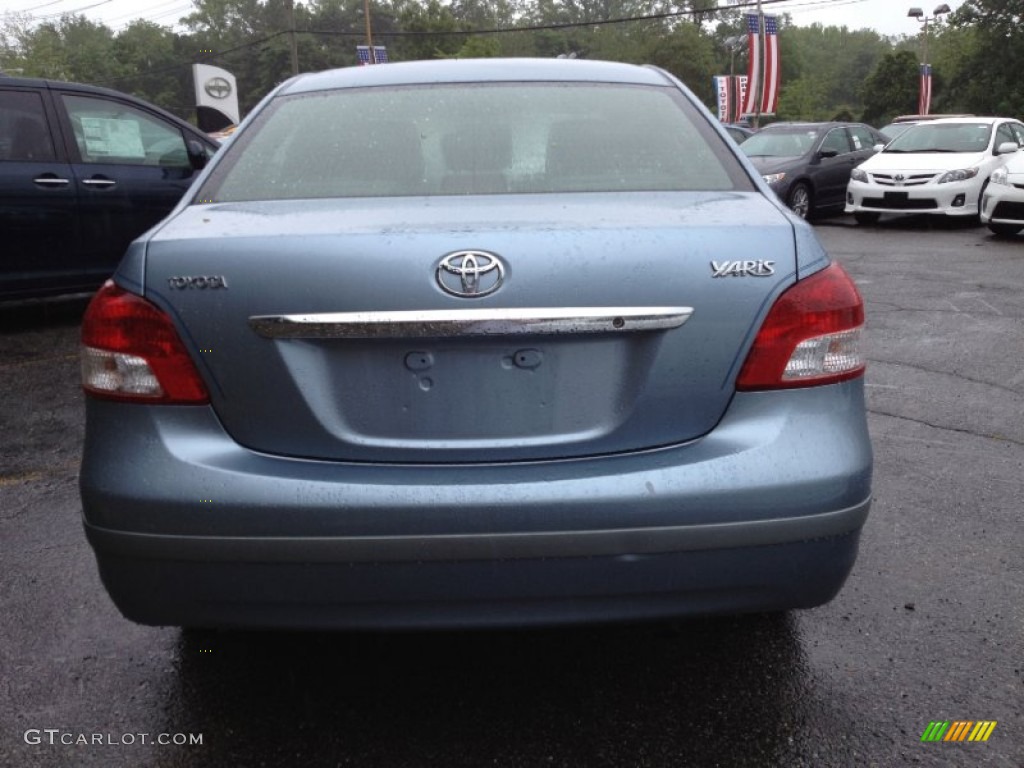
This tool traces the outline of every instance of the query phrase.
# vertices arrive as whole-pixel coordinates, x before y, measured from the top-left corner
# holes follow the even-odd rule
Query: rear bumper
[[[208,627],[315,629],[416,629],[521,626],[604,622],[813,607],[829,601],[839,591],[854,563],[860,533],[802,542],[755,547],[593,557],[565,556],[533,559],[444,561],[308,561],[261,558],[245,562],[221,559],[184,560],[179,557],[121,556],[109,537],[94,529],[88,533],[97,551],[101,577],[125,617],[144,624]]]
[[[646,452],[568,461],[494,465],[418,466],[340,464],[266,456],[245,450],[226,435],[208,407],[143,407],[90,401],[81,481],[85,526],[108,591],[127,618],[150,624],[269,627],[397,627],[486,626],[646,618],[689,614],[808,607],[826,602],[839,590],[855,560],[859,532],[870,507],[871,452],[864,416],[861,380],[808,391],[738,394],[718,428],[697,442]]]

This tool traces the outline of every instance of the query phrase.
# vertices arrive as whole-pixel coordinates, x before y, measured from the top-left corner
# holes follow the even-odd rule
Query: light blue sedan
[[[658,68],[601,62],[522,59],[389,64],[301,75],[266,96],[168,219],[135,242],[88,309],[81,335],[88,427],[80,482],[85,525],[106,589],[127,618],[146,624],[225,627],[394,628],[525,625],[638,619],[818,606],[834,597],[852,568],[871,497],[872,454],[864,414],[863,302],[849,277],[823,250],[810,227],[787,211],[709,113],[677,79]]]

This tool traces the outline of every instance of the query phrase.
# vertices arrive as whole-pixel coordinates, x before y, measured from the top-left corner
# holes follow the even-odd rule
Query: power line
[[[39,16],[33,17],[31,21],[40,21],[62,17],[68,15],[76,15],[86,10],[90,10],[112,2],[112,0],[99,0],[101,1],[90,5],[79,8],[66,11],[56,12]]]
[[[785,4],[794,0],[745,0],[745,2],[703,10],[684,10],[610,19],[551,23],[510,27],[441,31],[376,31],[375,35],[380,38],[465,37],[473,36],[559,30],[583,27],[592,27],[651,21],[660,21],[699,14]],[[213,61],[231,53],[261,45],[284,34],[289,34],[292,30],[281,30],[231,48],[213,52],[197,57],[198,62]],[[118,77],[93,82],[100,85],[120,82],[191,66],[192,61],[178,63],[140,72],[134,75]],[[342,37],[363,38],[364,32],[306,29],[293,31],[297,34],[330,37]],[[811,0],[804,5],[827,5],[846,4],[864,0]]]

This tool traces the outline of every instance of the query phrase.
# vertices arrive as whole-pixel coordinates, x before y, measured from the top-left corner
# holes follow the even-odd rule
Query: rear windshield
[[[601,84],[472,84],[389,88],[343,89],[280,97],[263,110],[251,127],[238,135],[196,199],[203,203],[279,199],[566,192],[751,189],[749,180],[710,123],[674,88]]]
[[[887,145],[885,152],[937,152],[964,153],[985,151],[988,147],[992,131],[992,125],[987,123],[920,123],[910,127]]]

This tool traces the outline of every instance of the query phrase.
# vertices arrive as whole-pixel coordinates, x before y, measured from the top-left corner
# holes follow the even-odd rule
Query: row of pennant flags
[[[773,16],[764,16],[757,14],[746,14],[749,58],[747,75],[714,76],[713,82],[718,104],[718,118],[724,122],[736,122],[749,115],[771,115],[776,113],[781,82],[777,18]],[[762,18],[764,26],[762,35]]]

